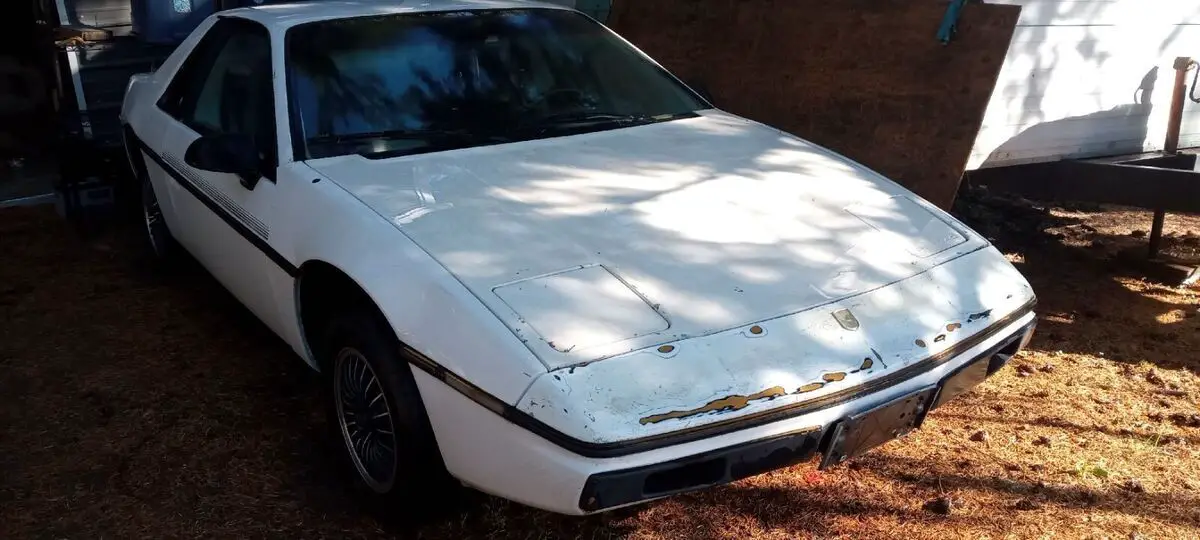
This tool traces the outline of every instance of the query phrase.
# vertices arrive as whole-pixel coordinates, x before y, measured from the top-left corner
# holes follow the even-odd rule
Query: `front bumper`
[[[822,467],[839,464],[851,457],[840,424],[849,423],[848,418],[824,425],[817,425],[799,431],[679,459],[670,462],[591,475],[585,485],[578,505],[586,511],[595,511],[734,481],[809,460],[818,453],[824,456]],[[914,399],[923,402],[915,405],[920,414],[914,415],[907,426],[918,428],[927,412],[965,392],[1003,367],[1025,342],[1025,336],[1032,335],[1033,322],[980,354],[969,357],[940,383],[915,392]],[[895,438],[899,434],[887,433],[869,433],[868,448],[857,447],[862,451]],[[861,408],[849,408],[846,417],[861,412]]]
[[[586,514],[729,482],[811,459],[834,444],[835,427],[850,417],[929,387],[935,390],[922,413],[969,389],[1004,365],[1030,339],[1035,323],[1035,314],[1028,313],[947,361],[892,385],[819,410],[679,444],[616,457],[590,457],[574,453],[535,434],[486,409],[420,369],[413,370],[428,410],[447,469],[463,482],[483,491],[539,508],[565,514]]]

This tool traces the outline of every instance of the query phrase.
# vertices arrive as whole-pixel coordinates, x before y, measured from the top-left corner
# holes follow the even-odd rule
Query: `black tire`
[[[141,199],[142,215],[145,226],[145,234],[152,253],[157,260],[166,261],[173,259],[178,248],[176,242],[165,221],[156,195],[151,182],[143,176],[141,190]]]
[[[398,512],[409,517],[448,500],[458,491],[444,466],[429,420],[407,360],[395,335],[380,315],[364,310],[354,310],[333,316],[322,339],[322,365],[325,376],[331,440],[346,475],[351,478],[362,502],[371,510],[394,516]],[[390,460],[392,467],[384,465],[368,466],[364,453]],[[357,364],[366,364],[366,375],[357,375],[365,371]],[[389,415],[383,419],[373,418],[385,412]],[[382,432],[389,429],[393,434],[390,438]],[[361,425],[357,437],[351,433]],[[379,382],[376,387],[368,378]],[[361,389],[362,398],[355,397]]]

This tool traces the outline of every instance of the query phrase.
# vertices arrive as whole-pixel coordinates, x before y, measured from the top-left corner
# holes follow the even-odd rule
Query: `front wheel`
[[[351,346],[347,346],[339,350],[334,361],[333,373],[334,407],[339,430],[346,448],[347,455],[364,485],[376,493],[388,494],[395,485],[399,455],[397,447],[396,419],[379,377],[361,351]]]
[[[327,329],[324,350],[332,425],[347,472],[353,477],[360,492],[371,502],[384,502],[394,511],[396,503],[411,504],[432,502],[430,494],[448,495],[452,485],[440,456],[429,421],[407,361],[403,356],[399,342],[381,317],[360,313],[335,316]]]

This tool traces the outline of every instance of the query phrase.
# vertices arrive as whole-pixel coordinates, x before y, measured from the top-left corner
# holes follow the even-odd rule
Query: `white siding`
[[[969,169],[1072,158],[1128,154],[1162,149],[1174,74],[1172,63],[1176,56],[1200,57],[1200,0],[991,0],[991,3],[1022,5],[1023,11],[968,165]],[[1200,146],[1200,105],[1187,101],[1180,146]]]

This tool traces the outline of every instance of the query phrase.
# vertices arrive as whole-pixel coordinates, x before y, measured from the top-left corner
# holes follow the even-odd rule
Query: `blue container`
[[[208,16],[215,12],[211,0],[132,0],[132,24],[133,32],[146,42],[153,43],[168,44],[181,42]]]

